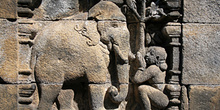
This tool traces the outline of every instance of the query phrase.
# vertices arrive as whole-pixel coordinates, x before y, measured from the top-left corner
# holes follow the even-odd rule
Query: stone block
[[[218,0],[184,0],[184,8],[183,6],[184,10],[184,22],[191,22],[195,23],[196,22],[205,22],[216,23],[220,23],[220,1]]]
[[[79,11],[79,0],[54,0],[56,1],[52,0],[43,0],[39,8],[35,9],[33,13],[34,13],[33,19],[34,17],[34,19],[47,20],[54,20],[59,19],[73,15],[77,14]]]
[[[188,110],[188,106],[189,106],[188,102],[188,98],[187,89],[185,86],[182,86],[181,91],[181,106],[180,110]]]
[[[89,11],[89,18],[92,18],[98,20],[113,20],[126,21],[126,19],[124,15],[122,14],[121,10],[118,6],[111,2],[107,1],[102,1],[98,3],[92,7]]]
[[[0,103],[0,110],[16,110],[17,108],[17,86],[15,85],[2,85],[1,83],[0,88],[0,100],[1,98]]]
[[[185,84],[220,84],[220,73],[219,75],[220,67],[220,44],[220,34],[219,29],[220,31],[220,25],[216,24],[185,24],[183,27],[183,47],[184,45],[183,54],[183,70],[182,83]]]
[[[191,87],[190,85],[189,92],[189,101],[190,99],[189,108],[191,110],[219,110],[220,108],[220,100],[219,102],[220,96],[220,88],[219,84],[218,86],[211,85],[213,86],[205,86],[201,85],[197,86],[196,85],[192,85]]]
[[[17,63],[18,57],[17,53],[18,53],[17,39],[16,32],[17,32],[16,27],[16,22],[10,22],[6,20],[0,20],[0,82],[5,81],[3,82],[14,83],[17,81]]]
[[[112,2],[118,4],[120,4],[120,5],[124,3],[124,0],[107,0]]]
[[[17,16],[16,5],[17,7],[17,0],[1,0],[0,3],[0,18],[8,18],[15,19]]]

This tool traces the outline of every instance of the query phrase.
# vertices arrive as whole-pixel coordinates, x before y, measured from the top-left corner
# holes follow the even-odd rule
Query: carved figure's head
[[[163,71],[167,69],[166,58],[167,58],[167,54],[164,48],[155,46],[153,46],[148,48],[147,47],[145,58],[147,64],[150,65],[156,65]]]

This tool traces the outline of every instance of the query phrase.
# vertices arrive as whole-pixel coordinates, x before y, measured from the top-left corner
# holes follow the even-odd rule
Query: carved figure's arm
[[[137,62],[139,66],[139,67],[133,78],[133,81],[136,83],[142,83],[150,79],[151,78],[151,74],[149,74],[147,69],[145,69],[146,67],[146,63],[143,57],[140,52],[137,52],[136,57]]]
[[[165,79],[166,73],[161,71],[159,68],[151,68],[154,69],[155,72],[153,73],[151,81],[151,85],[156,88],[162,91],[164,90],[166,84],[165,83]]]
[[[138,84],[140,84],[148,80],[152,77],[151,74],[149,74],[147,70],[143,70],[140,68],[139,68],[133,78],[134,82]]]

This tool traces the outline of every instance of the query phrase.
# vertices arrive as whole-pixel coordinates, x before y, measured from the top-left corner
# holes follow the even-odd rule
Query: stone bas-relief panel
[[[53,103],[60,91],[63,86],[63,83],[70,83],[75,80],[79,78],[83,78],[82,81],[85,80],[89,87],[91,109],[95,110],[104,109],[104,98],[107,88],[110,95],[115,103],[119,103],[125,99],[127,95],[128,89],[128,68],[129,70],[128,61],[128,53],[130,52],[129,41],[129,33],[126,26],[125,22],[120,21],[120,19],[111,19],[112,14],[106,16],[104,12],[99,15],[107,19],[106,24],[101,21],[97,23],[94,21],[60,21],[54,22],[45,27],[42,31],[38,32],[35,39],[32,51],[32,55],[31,66],[34,71],[37,82],[39,86],[40,96],[40,101],[37,109],[51,109]],[[113,61],[116,66],[119,90],[116,87],[112,86],[109,89],[104,86],[107,82],[109,59],[108,53],[114,52],[113,56],[115,61]],[[106,7],[106,9],[112,8],[119,10],[114,3],[104,1],[100,2],[91,9],[94,9],[101,6],[98,5],[103,3]],[[96,11],[89,11],[90,18],[96,18]],[[119,16],[121,16],[125,19],[119,11]],[[111,20],[117,20],[119,21],[110,21]],[[99,35],[98,30],[100,33]]]
[[[182,82],[185,84],[219,84],[220,82],[220,73],[219,75],[220,68],[219,70],[220,62],[220,57],[218,53],[220,52],[220,47],[219,42],[220,44],[220,37],[219,39],[220,33],[219,34],[220,26],[220,25],[216,24],[184,24],[183,29],[183,44],[184,48],[183,53],[184,56],[183,61],[183,73]]]
[[[99,43],[100,36],[96,28],[96,22],[92,21],[58,21],[60,22],[55,22],[48,26],[41,32],[37,35],[34,44],[32,54],[32,62],[35,73],[36,78],[40,85],[42,95],[40,101],[40,109],[49,108],[51,107],[53,102],[52,97],[55,98],[59,92],[62,86],[62,84],[65,80],[66,82],[82,77],[86,77],[88,81],[90,88],[91,95],[95,97],[90,97],[95,100],[102,100],[103,101],[95,101],[94,103],[103,103],[104,94],[106,93],[100,92],[103,89],[100,87],[101,90],[96,90],[99,88],[93,89],[93,86],[106,84],[106,77],[108,73],[107,67],[105,59],[106,54],[102,52],[103,47]],[[126,71],[128,68],[126,64],[122,65],[117,65],[121,68],[117,69],[120,73],[118,77],[121,80],[118,82],[123,84],[121,90],[125,89],[128,82],[126,84],[126,74],[129,75]],[[119,47],[113,44],[112,50],[117,49],[122,58],[126,59],[126,55],[124,58],[124,54],[128,50],[122,49],[125,47]],[[118,40],[118,36],[113,36],[114,33],[107,33],[104,37],[108,39],[109,34],[118,42],[116,43],[123,45],[124,39]],[[125,37],[120,35],[120,38],[130,39],[125,33]],[[54,95],[50,97],[46,94],[52,92],[53,91]],[[48,103],[51,104],[51,106],[45,106],[44,103]],[[114,26],[121,23],[113,22]],[[121,100],[119,95],[117,100]],[[102,106],[101,105],[95,105],[95,107]],[[48,97],[52,102],[49,103]],[[120,54],[120,50],[121,51],[125,52]],[[122,25],[122,28],[127,25]],[[99,108],[92,108],[95,109],[101,109]],[[122,80],[120,76],[120,75],[122,75]],[[129,42],[128,40],[124,43]],[[67,26],[69,28],[66,30]],[[125,32],[127,30],[122,30]],[[98,91],[97,95],[93,95],[97,93]],[[112,29],[109,30],[114,30],[114,28]],[[57,93],[54,91],[57,90]],[[128,58],[128,51],[127,56]],[[89,84],[92,83],[92,85]]]
[[[10,75],[18,82],[3,82],[5,78],[1,76],[3,83],[15,83],[18,92],[16,98],[18,103],[14,105],[19,109],[37,109],[42,110],[49,109],[60,110],[64,109],[81,110],[97,110],[116,109],[120,110],[171,109],[178,109],[180,105],[179,97],[180,91],[179,79],[181,74],[179,66],[180,54],[180,29],[181,25],[177,23],[168,24],[168,21],[176,22],[180,16],[180,5],[181,1],[174,1],[170,0],[164,1],[148,0],[150,1],[140,0],[69,0],[18,0],[18,16],[15,22],[17,35],[12,38],[13,44],[7,43],[8,48],[15,47],[13,51],[8,54],[2,53],[8,58],[12,56],[15,59],[8,59],[14,62],[9,64],[13,66],[13,74],[5,74]],[[7,21],[9,25],[13,21]],[[14,35],[13,31],[8,35]],[[19,39],[14,41],[14,37]],[[171,61],[176,61],[173,65]]]

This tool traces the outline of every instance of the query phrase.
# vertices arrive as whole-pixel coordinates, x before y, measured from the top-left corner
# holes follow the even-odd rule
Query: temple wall
[[[216,0],[149,0],[145,2],[141,0],[29,0],[0,0],[0,7],[0,110],[33,110],[37,109],[68,110],[139,110],[143,109],[190,110],[220,110],[220,14],[220,1]]]

